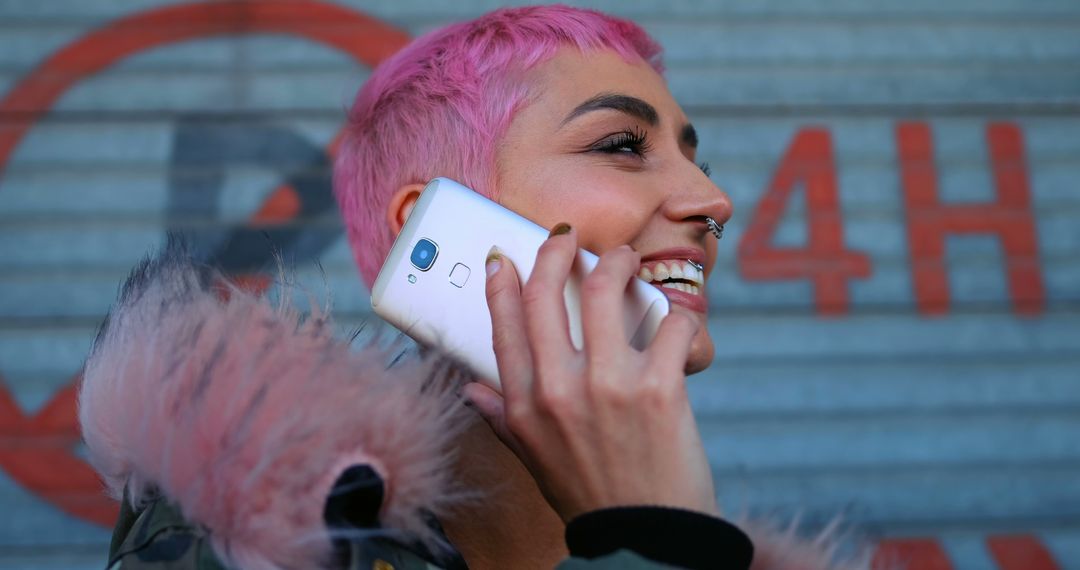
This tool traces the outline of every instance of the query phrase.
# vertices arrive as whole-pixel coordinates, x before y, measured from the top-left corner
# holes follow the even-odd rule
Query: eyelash
[[[612,154],[618,154],[623,152],[623,149],[628,149],[634,154],[642,158],[650,151],[652,147],[648,140],[646,133],[638,128],[631,128],[618,133],[595,146],[594,150],[601,152]],[[706,176],[711,176],[711,169],[707,161],[697,164]]]
[[[611,154],[617,154],[622,153],[624,148],[628,149],[634,154],[642,157],[650,151],[652,147],[648,140],[646,133],[638,128],[631,128],[620,132],[602,141],[595,146],[593,150]]]

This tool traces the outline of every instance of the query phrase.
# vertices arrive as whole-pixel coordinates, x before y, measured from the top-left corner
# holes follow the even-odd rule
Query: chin
[[[704,322],[701,328],[691,342],[691,346],[684,372],[688,375],[696,373],[706,369],[711,365],[714,357],[714,345]]]

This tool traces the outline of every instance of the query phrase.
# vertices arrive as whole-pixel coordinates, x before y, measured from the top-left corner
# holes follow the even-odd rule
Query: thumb
[[[520,446],[506,424],[504,398],[492,388],[478,382],[470,382],[463,387],[462,395],[468,405],[477,411],[494,432],[499,439],[516,454],[521,458]]]

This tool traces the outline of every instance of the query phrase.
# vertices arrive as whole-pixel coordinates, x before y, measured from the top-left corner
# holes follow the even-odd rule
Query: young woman
[[[433,381],[443,369],[427,361],[385,368],[386,356],[373,346],[357,352],[332,339],[321,315],[300,323],[297,315],[235,290],[222,302],[204,271],[194,268],[175,247],[137,269],[90,354],[81,399],[81,417],[92,459],[124,506],[109,562],[119,568],[213,567],[514,568],[641,567],[750,568],[827,568],[829,549],[751,530],[754,540],[720,517],[710,470],[685,392],[685,375],[705,369],[713,360],[705,291],[723,224],[732,214],[730,200],[695,162],[697,135],[660,75],[659,48],[637,25],[594,12],[560,6],[501,10],[421,37],[375,70],[354,102],[335,172],[335,189],[359,269],[369,286],[425,182],[438,175],[456,179],[552,230],[527,284],[495,248],[488,257],[487,288],[503,394],[471,381],[463,386]],[[635,275],[654,281],[673,304],[651,346],[639,353],[617,331],[622,290]],[[570,344],[561,290],[578,246],[600,254],[600,263],[583,285],[584,349]],[[684,274],[680,286],[662,282],[675,266]]]

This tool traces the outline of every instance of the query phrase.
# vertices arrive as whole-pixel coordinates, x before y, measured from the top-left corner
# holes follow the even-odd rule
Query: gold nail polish
[[[560,223],[554,226],[550,232],[549,237],[553,237],[558,235],[562,235],[571,232],[571,226],[566,223]]]
[[[499,269],[501,265],[502,256],[500,251],[497,246],[493,246],[489,251],[485,261],[485,267],[487,276],[489,277],[495,274]]]

